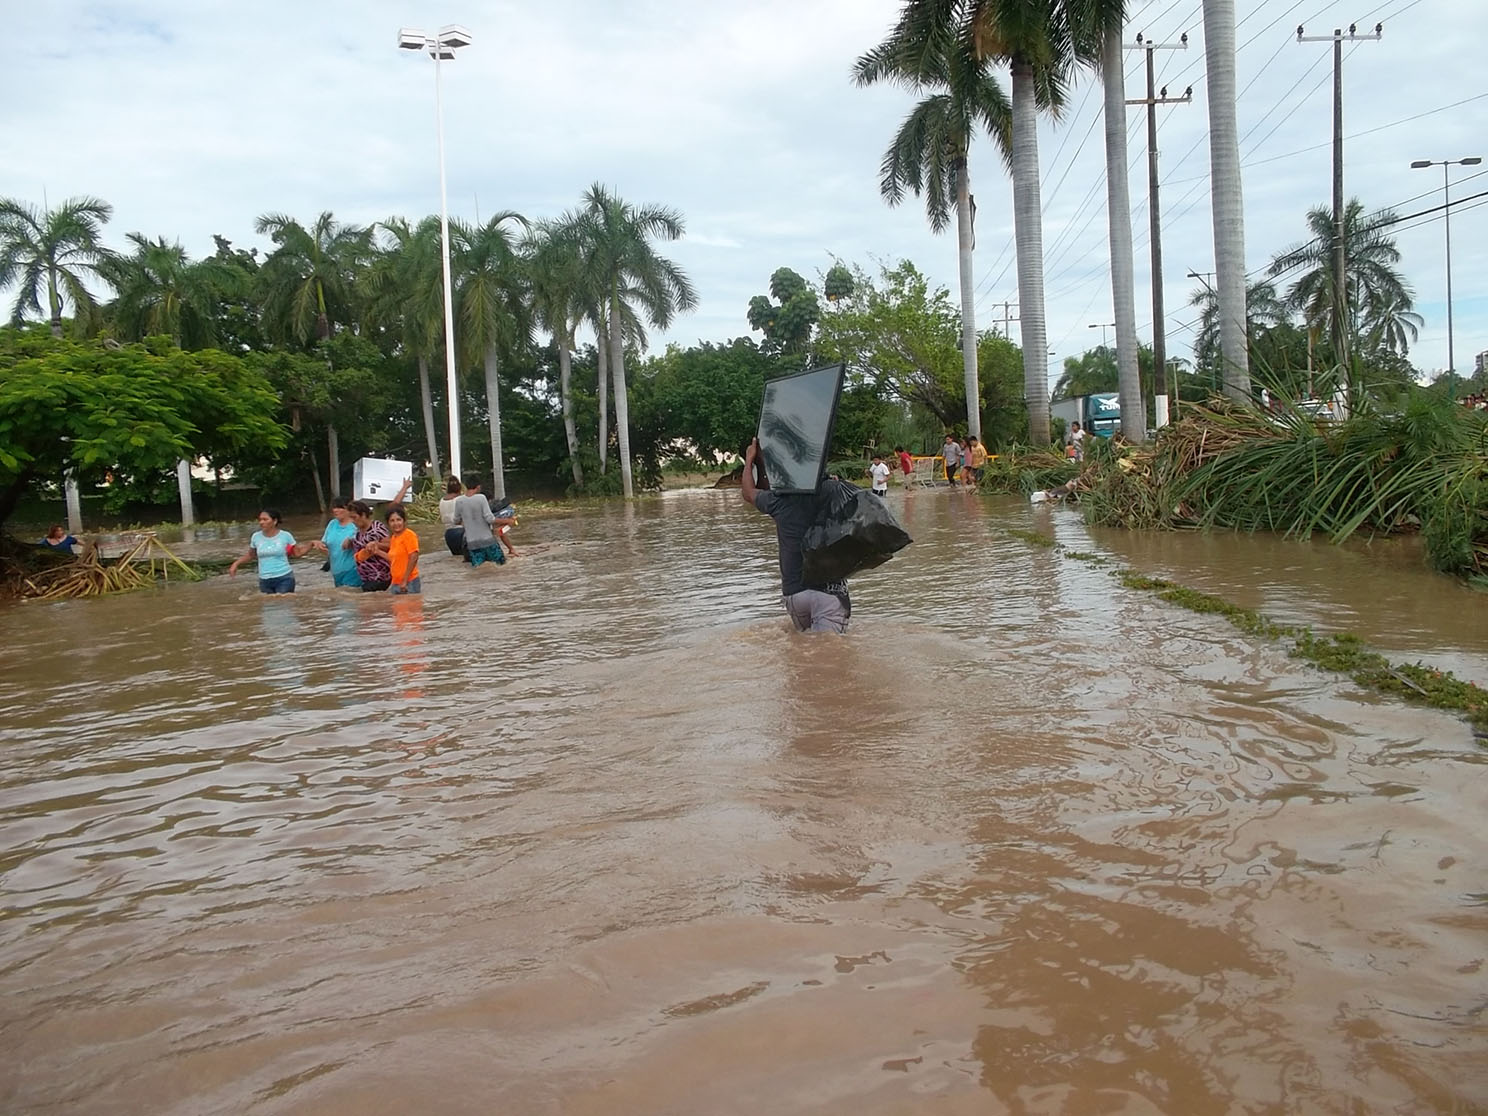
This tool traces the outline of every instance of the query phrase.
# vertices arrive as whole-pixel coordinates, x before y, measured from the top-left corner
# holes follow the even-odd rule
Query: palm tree
[[[1146,440],[1146,410],[1141,380],[1135,309],[1134,269],[1128,173],[1123,34],[1125,0],[1111,0],[1086,14],[1092,22],[1078,39],[1077,54],[1098,56],[1104,95],[1103,119],[1104,123],[1112,297],[1123,436],[1134,443]],[[1160,282],[1160,276],[1154,275],[1153,282]]]
[[[531,323],[523,265],[506,222],[511,221],[528,229],[527,219],[512,211],[503,211],[477,227],[457,221],[451,224],[456,277],[456,308],[462,328],[461,345],[468,360],[481,360],[484,374],[493,467],[492,499],[505,492],[499,393],[499,355],[531,340]]]
[[[97,304],[83,281],[88,274],[97,275],[111,255],[101,242],[101,227],[111,218],[112,207],[100,199],[85,196],[67,199],[58,208],[44,211],[15,199],[0,199],[0,290],[20,281],[12,313],[12,323],[19,325],[28,312],[41,312],[41,296],[45,292],[52,336],[61,338],[63,305],[70,302],[76,313],[92,313]]]
[[[1011,111],[1007,98],[985,60],[978,58],[967,39],[922,6],[909,5],[887,41],[858,59],[853,74],[860,87],[889,80],[916,94],[929,92],[908,114],[883,157],[879,190],[890,206],[900,204],[907,190],[925,199],[927,217],[934,233],[945,231],[953,202],[956,214],[961,311],[961,341],[969,433],[981,438],[980,399],[974,307],[975,293],[972,260],[974,244],[973,211],[968,158],[972,140],[983,128],[996,142],[1005,159],[1011,153]]]
[[[1408,294],[1403,302],[1393,292],[1367,299],[1361,321],[1362,351],[1369,353],[1387,352],[1404,357],[1408,351],[1409,343],[1416,340],[1425,319],[1410,309],[1411,300]]]
[[[113,308],[115,328],[125,340],[137,340],[150,335],[167,335],[182,349],[199,349],[217,345],[216,324],[218,307],[222,299],[238,293],[240,275],[213,258],[192,262],[180,243],[168,243],[162,238],[150,240],[135,232],[127,236],[135,251],[127,256],[115,256],[101,271],[118,292]]]
[[[283,214],[265,214],[257,219],[256,232],[268,235],[277,246],[266,259],[259,273],[265,317],[270,333],[278,339],[303,344],[331,336],[335,323],[350,324],[356,309],[355,283],[372,256],[372,229],[336,222],[331,212],[322,212],[309,229]]]
[[[1194,346],[1196,367],[1214,374],[1223,370],[1227,360],[1223,352],[1220,300],[1218,292],[1207,284],[1191,296],[1190,304],[1200,309],[1200,323]],[[1287,322],[1290,316],[1287,306],[1278,295],[1274,285],[1267,280],[1257,279],[1248,285],[1246,317],[1247,327],[1246,341],[1248,366],[1248,350],[1263,333]]]
[[[634,493],[629,440],[628,404],[624,358],[625,313],[639,308],[654,326],[665,329],[676,312],[694,308],[698,299],[688,277],[675,263],[655,253],[651,239],[677,240],[683,235],[684,223],[680,214],[664,206],[631,206],[597,182],[587,190],[577,231],[584,267],[600,287],[602,307],[607,319],[609,358],[614,379],[616,421],[624,496],[630,498]]]
[[[584,312],[584,301],[581,291],[583,279],[576,245],[564,237],[561,224],[549,222],[542,225],[530,245],[533,310],[538,320],[551,335],[558,352],[560,376],[559,384],[561,409],[574,484],[578,489],[583,487],[583,473],[578,454],[578,442],[572,393],[572,353],[577,325]]]
[[[1347,323],[1350,334],[1378,335],[1379,342],[1392,351],[1405,352],[1407,338],[1414,340],[1419,318],[1413,314],[1413,292],[1397,268],[1401,255],[1393,238],[1385,230],[1397,222],[1394,212],[1388,209],[1367,215],[1357,197],[1346,204],[1344,218],[1347,304],[1358,312],[1358,320]],[[1335,300],[1336,229],[1329,206],[1309,209],[1305,222],[1312,238],[1281,253],[1272,261],[1267,273],[1274,278],[1301,270],[1286,293],[1287,304],[1301,314],[1309,330],[1321,335],[1330,325]]]
[[[1208,112],[1210,131],[1212,214],[1224,392],[1235,399],[1248,400],[1251,393],[1246,322],[1246,285],[1243,198],[1236,118],[1236,93],[1234,0],[1203,0]]]
[[[389,235],[386,246],[369,271],[370,313],[374,322],[397,333],[404,351],[416,360],[430,466],[434,477],[442,476],[429,375],[429,364],[443,338],[443,310],[441,237],[438,217],[426,217],[416,227],[400,216],[381,223],[381,228]],[[450,406],[458,406],[458,400],[450,400]]]
[[[1069,69],[1074,59],[1073,24],[1064,4],[1043,0],[969,0],[969,29],[978,56],[1007,61],[1011,72],[1012,115],[1011,162],[1022,347],[1030,442],[1044,445],[1050,438],[1046,323],[1037,130],[1037,115],[1040,107],[1056,113],[1063,104]]]
[[[277,247],[266,259],[259,273],[264,318],[271,336],[301,344],[328,339],[332,335],[336,320],[349,325],[355,316],[358,300],[356,286],[371,260],[373,229],[337,222],[329,211],[322,212],[309,229],[284,214],[264,214],[257,219],[256,232],[269,235]],[[333,421],[327,421],[329,477],[332,497],[339,493],[340,468],[337,427]]]

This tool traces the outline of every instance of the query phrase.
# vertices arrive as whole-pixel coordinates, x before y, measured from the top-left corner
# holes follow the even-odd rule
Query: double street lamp
[[[450,473],[459,476],[461,452],[455,346],[453,323],[451,271],[442,113],[441,64],[454,59],[456,50],[470,45],[472,39],[468,30],[458,24],[442,27],[435,36],[428,36],[421,30],[409,28],[399,29],[398,42],[399,49],[426,52],[434,61],[436,96],[436,112],[441,202],[440,212],[443,278],[445,346],[449,416],[450,456]]]
[[[1106,348],[1107,340],[1106,329],[1115,329],[1116,323],[1090,323],[1087,327],[1093,329],[1098,328],[1102,330],[1102,348]]]
[[[1448,398],[1455,397],[1455,368],[1453,326],[1449,178],[1449,169],[1451,165],[1472,166],[1482,163],[1481,157],[1467,157],[1455,160],[1416,160],[1410,164],[1413,169],[1422,169],[1440,165],[1443,169],[1445,234],[1446,248],[1446,293],[1448,336]]]

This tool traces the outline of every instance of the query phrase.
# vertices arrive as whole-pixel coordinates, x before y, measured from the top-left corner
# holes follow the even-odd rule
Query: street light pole
[[[452,287],[442,109],[442,62],[453,60],[455,50],[470,45],[471,37],[466,29],[458,25],[450,25],[440,29],[437,36],[429,37],[417,29],[404,28],[399,31],[399,49],[426,51],[434,61],[436,93],[436,121],[441,203],[440,216],[442,258],[443,302],[449,421],[450,475],[458,476],[461,471],[461,447],[458,392],[452,298]]]
[[[1116,323],[1090,323],[1087,328],[1100,328],[1102,331],[1102,348],[1106,348],[1106,330],[1110,328],[1115,328]]]
[[[1448,399],[1455,399],[1455,368],[1450,224],[1449,169],[1451,165],[1471,166],[1481,164],[1481,157],[1467,157],[1456,160],[1416,160],[1411,163],[1411,168],[1418,169],[1439,165],[1443,168],[1444,190],[1444,199],[1446,283],[1446,293],[1448,336]]]

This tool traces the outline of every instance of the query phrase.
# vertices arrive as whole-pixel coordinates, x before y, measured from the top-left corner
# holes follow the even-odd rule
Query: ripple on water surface
[[[844,639],[794,637],[779,614],[770,526],[724,493],[702,492],[524,523],[523,555],[503,569],[471,571],[430,552],[423,600],[336,594],[307,565],[295,599],[260,600],[248,579],[219,579],[156,594],[0,612],[8,764],[0,775],[0,1028],[11,1056],[0,1090],[5,1112],[359,1112],[1470,1111],[1488,1107],[1484,754],[1457,720],[1377,700],[1206,618],[1121,587],[1106,567],[1029,545],[1007,529],[1049,531],[1070,547],[1138,561],[1141,539],[1088,534],[1075,516],[941,491],[891,495],[916,544],[854,583],[854,630]],[[1214,591],[1253,584],[1257,605],[1307,618],[1347,608],[1387,625],[1403,572],[1308,543],[1265,566],[1255,544],[1168,535],[1142,568]],[[1423,605],[1399,638],[1475,663],[1485,654],[1483,606],[1430,578],[1410,583]]]

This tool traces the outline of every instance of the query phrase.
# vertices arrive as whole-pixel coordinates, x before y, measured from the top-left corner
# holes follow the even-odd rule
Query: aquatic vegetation
[[[1350,633],[1319,635],[1307,628],[1280,625],[1258,612],[1172,582],[1121,570],[1116,575],[1129,588],[1154,592],[1164,600],[1199,613],[1221,615],[1242,632],[1271,641],[1290,639],[1289,656],[1310,662],[1322,669],[1346,675],[1361,687],[1396,698],[1464,715],[1480,739],[1488,740],[1488,690],[1443,671],[1420,664],[1394,663]]]

